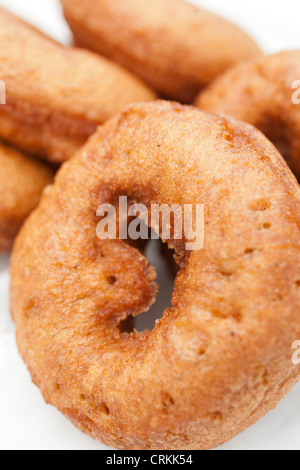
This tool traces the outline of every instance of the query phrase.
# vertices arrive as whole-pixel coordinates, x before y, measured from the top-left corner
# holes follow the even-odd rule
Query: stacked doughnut
[[[216,117],[193,108],[164,102],[131,106],[99,130],[77,156],[62,168],[54,185],[23,229],[14,249],[11,272],[12,311],[16,322],[19,349],[46,401],[53,404],[83,431],[113,447],[125,449],[207,449],[221,444],[255,422],[278,403],[299,379],[300,370],[292,365],[290,352],[291,344],[300,332],[300,249],[300,189],[281,156],[260,132],[248,125]],[[186,252],[181,242],[171,237],[168,244],[176,253],[181,269],[176,278],[171,309],[166,311],[152,332],[121,333],[120,324],[131,315],[136,316],[150,308],[156,296],[155,272],[140,251],[121,240],[97,240],[95,213],[97,205],[113,202],[117,194],[124,194],[148,206],[152,203],[169,204],[206,203],[206,245],[203,251]]]
[[[239,28],[220,17],[181,0],[150,0],[146,1],[134,0],[61,0],[66,18],[72,30],[77,44],[104,55],[115,60],[141,77],[163,96],[183,102],[192,102],[198,92],[224,71],[243,60],[257,57],[261,52],[255,42]]]
[[[295,92],[295,84],[300,76],[300,51],[288,51],[244,63],[232,69],[219,78],[200,94],[196,101],[196,105],[202,109],[215,113],[226,115],[250,123],[262,131],[275,145],[284,157],[298,179],[300,178],[300,106],[294,98]]]
[[[0,192],[1,196],[0,201],[0,253],[5,253],[10,251],[14,240],[22,224],[38,204],[42,193],[45,187],[52,183],[54,172],[50,167],[41,162],[32,159],[6,145],[0,144]]]
[[[124,449],[209,449],[224,443],[260,419],[280,401],[299,380],[300,369],[291,363],[291,345],[300,336],[300,187],[279,151],[260,130],[265,131],[300,177],[299,111],[286,98],[300,56],[297,52],[266,58],[250,37],[229,22],[180,0],[114,0],[61,0],[77,44],[93,51],[64,48],[1,9],[0,15],[0,78],[7,82],[7,104],[0,107],[0,137],[26,153],[62,165],[52,186],[47,188],[37,208],[26,221],[14,245],[11,269],[11,308],[16,327],[18,348],[46,402],[55,406],[82,431],[114,448]],[[115,204],[119,196],[127,196],[132,203],[168,205],[205,204],[205,244],[202,250],[188,251],[185,238],[178,240],[172,220],[169,239],[163,238],[163,219],[155,228],[168,248],[174,250],[177,265],[172,302],[152,331],[137,332],[131,325],[131,319],[149,310],[156,300],[156,274],[139,244],[121,239],[98,239],[96,210],[100,204]],[[156,99],[157,95],[190,104],[201,91],[195,104],[204,109]],[[29,173],[28,178],[45,186],[50,180]],[[14,150],[4,150],[11,161],[22,156]],[[13,174],[18,181],[18,163]]]
[[[58,164],[70,158],[96,129],[101,124],[128,104],[135,101],[149,101],[155,99],[155,93],[134,76],[114,63],[82,50],[64,48],[35,29],[4,10],[0,8],[0,76],[7,89],[6,104],[0,106],[0,138],[22,150],[27,154]],[[8,251],[23,221],[36,206],[43,189],[50,181],[51,169],[45,170],[45,166],[0,146],[1,171],[0,176],[1,200],[0,205],[0,230],[1,236],[0,251]]]

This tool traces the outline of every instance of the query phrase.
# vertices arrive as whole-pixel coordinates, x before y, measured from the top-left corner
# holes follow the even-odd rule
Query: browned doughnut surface
[[[14,240],[23,222],[36,207],[41,196],[43,190],[47,185],[52,183],[54,172],[47,166],[42,163],[35,161],[0,143],[0,251],[1,253],[10,251]]]
[[[111,58],[118,62],[141,77],[165,96],[183,102],[191,102],[200,90],[228,68],[245,59],[251,59],[261,54],[259,48],[249,36],[234,25],[219,17],[182,0],[73,0],[61,0],[66,18],[69,23],[78,44]]]
[[[300,104],[294,104],[292,98],[296,90],[292,88],[294,82],[300,79],[300,51],[290,51],[267,57],[241,65],[233,69],[218,79],[198,97],[197,104],[200,108],[217,113],[221,113],[250,123],[262,131],[272,141],[282,154],[297,177],[300,178]]]
[[[59,162],[66,160],[77,150],[96,129],[97,125],[101,124],[128,104],[140,101],[149,101],[155,99],[154,93],[135,77],[118,65],[86,51],[66,48],[58,44],[4,10],[0,8],[0,79],[6,83],[7,95],[7,105],[0,105],[0,136],[13,143],[28,152]]]
[[[299,368],[291,363],[291,344],[300,336],[300,223],[299,216],[300,188],[283,159],[263,135],[249,125],[226,120],[190,107],[162,102],[129,106],[121,115],[103,126],[75,158],[63,166],[54,185],[45,195],[39,207],[26,223],[15,244],[11,272],[11,307],[16,322],[18,346],[35,382],[40,388],[46,400],[57,407],[83,431],[113,447],[129,449],[204,449],[218,446],[254,423],[278,403],[299,379]],[[127,317],[145,312],[155,300],[155,273],[139,250],[119,240],[100,241],[96,235],[96,210],[99,204],[113,201],[120,193],[142,203],[205,203],[205,249],[186,253],[182,241],[170,240],[169,247],[175,248],[182,267],[176,279],[171,309],[166,311],[152,332],[121,334],[117,325]]]

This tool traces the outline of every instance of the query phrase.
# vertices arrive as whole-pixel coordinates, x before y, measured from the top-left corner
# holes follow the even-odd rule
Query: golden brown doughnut
[[[228,68],[245,59],[251,59],[261,54],[260,49],[248,35],[226,20],[182,0],[113,0],[61,0],[66,18],[73,32],[78,45],[85,47],[111,58],[136,74],[156,89],[164,96],[184,102],[192,102],[200,90]]]
[[[224,114],[249,123],[261,130],[275,145],[285,158],[296,176],[300,179],[300,104],[293,100],[293,95],[297,94],[297,90],[293,88],[295,81],[300,79],[300,50],[281,53],[240,65],[229,71],[218,79],[199,96],[196,102],[197,106],[205,110],[220,114]]]
[[[0,136],[26,151],[56,162],[67,160],[86,140],[96,129],[101,124],[128,104],[139,101],[147,101],[155,99],[155,94],[135,77],[118,65],[87,51],[66,48],[53,41],[35,29],[4,10],[0,8],[0,79],[6,83],[7,95],[7,105],[0,105]]]
[[[10,251],[14,240],[23,222],[36,207],[43,191],[46,186],[52,183],[54,173],[52,169],[41,162],[35,161],[0,143],[0,244],[0,252],[2,253]]]
[[[16,324],[19,350],[47,402],[53,404],[83,431],[113,447],[125,449],[205,449],[214,447],[228,440],[254,423],[276,405],[299,379],[300,369],[291,363],[291,344],[300,336],[300,188],[281,156],[261,133],[247,124],[231,121],[176,103],[156,102],[129,106],[123,113],[100,128],[76,157],[62,167],[54,185],[44,196],[39,207],[25,224],[14,248],[11,271],[11,305]],[[126,195],[148,206],[152,203],[178,204],[205,203],[205,247],[201,251],[185,252],[183,240],[169,240],[169,247],[175,249],[181,269],[176,278],[171,309],[167,310],[152,332],[121,334],[118,325],[131,315],[135,316],[147,310],[154,302],[156,290],[154,269],[137,249],[119,240],[100,241],[96,235],[96,210],[99,204],[115,200],[116,195]]]

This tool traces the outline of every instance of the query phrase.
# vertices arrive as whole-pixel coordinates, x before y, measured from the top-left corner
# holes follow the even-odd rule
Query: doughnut
[[[220,77],[197,97],[196,105],[205,110],[215,113],[231,116],[236,119],[245,121],[253,125],[263,132],[275,145],[284,157],[295,175],[300,179],[300,107],[294,83],[300,76],[300,51],[288,51],[245,63],[234,68]],[[295,94],[295,100],[292,99]]]
[[[5,145],[0,143],[0,247],[0,253],[5,253],[10,251],[14,240],[18,232],[24,221],[35,208],[38,204],[40,198],[43,191],[46,186],[52,183],[54,173],[52,169],[41,162],[32,160],[32,159]]]
[[[234,25],[214,14],[210,13],[182,0],[113,0],[61,0],[65,15],[78,45],[87,48],[111,58],[136,74],[158,91],[162,96],[191,104],[199,91],[227,69],[243,60],[255,58],[262,53],[253,40],[244,32]]]
[[[251,126],[175,103],[157,101],[130,105],[101,127],[76,156],[61,168],[54,184],[45,194],[39,206],[26,222],[14,246],[11,271],[11,309],[16,323],[18,347],[35,383],[40,389],[46,401],[55,406],[82,431],[114,448],[125,449],[209,449],[223,443],[256,422],[279,402],[299,379],[300,370],[291,363],[292,344],[300,334],[300,218],[300,187],[282,157],[264,135]],[[170,239],[164,240],[175,253],[180,270],[176,276],[171,308],[166,310],[152,331],[124,331],[121,327],[125,319],[146,312],[154,302],[157,290],[154,270],[140,251],[123,240],[100,240],[96,234],[97,221],[96,212],[99,204],[114,203],[121,194],[148,207],[152,204],[205,204],[205,244],[202,250],[187,251],[184,240],[175,240],[173,226]]]
[[[6,85],[6,105],[0,105],[0,137],[28,153],[46,158],[51,161],[60,163],[70,158],[96,129],[98,125],[103,123],[114,114],[118,113],[127,105],[133,102],[154,100],[156,96],[149,88],[128,72],[116,64],[89,52],[78,49],[68,49],[50,39],[32,27],[0,8],[0,78]]]

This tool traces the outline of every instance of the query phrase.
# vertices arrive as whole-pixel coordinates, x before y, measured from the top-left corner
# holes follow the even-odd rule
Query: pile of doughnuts
[[[0,186],[1,190],[0,209],[0,252],[5,253],[11,250],[14,240],[23,223],[38,204],[42,193],[45,187],[53,182],[54,171],[51,168],[42,162],[33,159],[6,145],[0,144]]]
[[[11,311],[15,323],[19,351],[47,403],[54,405],[82,431],[113,448],[139,450],[211,449],[231,439],[272,410],[300,379],[300,368],[292,363],[292,343],[300,337],[300,190],[296,177],[300,178],[300,108],[292,100],[292,82],[300,78],[300,52],[286,52],[266,58],[254,41],[234,24],[181,0],[60,0],[78,48],[66,48],[0,8],[0,78],[7,86],[6,104],[0,105],[0,185],[3,189],[0,207],[0,250],[9,251],[22,224],[13,248],[11,264]],[[175,252],[176,274],[171,307],[164,312],[152,331],[137,332],[132,324],[134,318],[150,309],[157,296],[156,274],[140,244],[121,239],[100,239],[97,235],[97,209],[102,203],[115,205],[119,195],[150,209],[153,204],[184,207],[188,204],[205,204],[205,247],[190,252],[184,239],[178,240],[173,220],[168,240],[163,237],[163,219],[156,229],[165,245]]]

